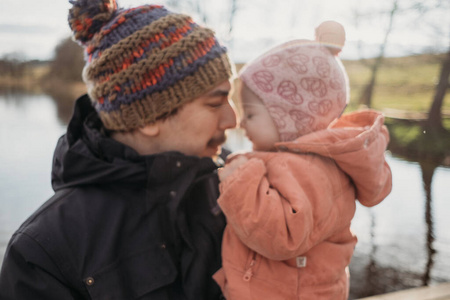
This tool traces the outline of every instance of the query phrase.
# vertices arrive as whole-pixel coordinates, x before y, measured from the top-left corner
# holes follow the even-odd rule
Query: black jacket
[[[220,290],[211,277],[220,267],[220,249],[225,220],[215,201],[218,197],[216,166],[210,158],[189,157],[175,152],[170,152],[148,156],[140,156],[134,150],[107,137],[88,97],[84,96],[77,101],[74,114],[66,134],[59,140],[54,157],[52,176],[52,185],[56,193],[26,221],[13,236],[7,248],[0,276],[0,299],[46,300],[81,299],[196,299],[219,299]]]

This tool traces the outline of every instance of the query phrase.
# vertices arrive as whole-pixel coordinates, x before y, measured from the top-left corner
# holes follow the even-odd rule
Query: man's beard
[[[214,137],[208,142],[208,147],[219,147],[223,144],[225,143],[226,139],[227,138],[225,133],[222,133],[220,136]]]

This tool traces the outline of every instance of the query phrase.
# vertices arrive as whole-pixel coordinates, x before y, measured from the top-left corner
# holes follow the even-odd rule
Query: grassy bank
[[[0,91],[13,91],[17,90],[24,91],[32,93],[42,93],[43,91],[41,84],[42,78],[47,74],[49,69],[48,64],[38,64],[34,65],[30,65],[25,68],[22,75],[19,77],[9,76],[3,73],[0,73]]]
[[[45,93],[50,95],[58,100],[75,99],[86,92],[86,85],[81,81],[68,81],[60,78],[48,76],[50,69],[49,63],[41,63],[28,65],[21,77],[16,77],[8,76],[4,74],[0,74],[0,91],[10,92],[19,91],[23,91],[35,94]]]
[[[443,55],[418,55],[416,56],[393,58],[386,58],[377,76],[377,82],[374,93],[373,104],[373,108],[382,110],[386,108],[418,112],[428,112],[432,102],[435,85],[437,84],[440,68],[440,63],[443,59]],[[351,102],[354,106],[358,101],[358,98],[371,75],[370,68],[361,61],[344,61],[343,63],[348,71],[351,88]],[[443,112],[450,114],[450,91],[447,91],[447,95],[443,107]]]

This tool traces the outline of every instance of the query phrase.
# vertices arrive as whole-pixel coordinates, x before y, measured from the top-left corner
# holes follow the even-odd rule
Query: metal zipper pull
[[[256,261],[255,258],[253,258],[250,264],[248,269],[246,271],[243,277],[243,280],[246,281],[250,281],[253,275],[252,268],[255,264]]]

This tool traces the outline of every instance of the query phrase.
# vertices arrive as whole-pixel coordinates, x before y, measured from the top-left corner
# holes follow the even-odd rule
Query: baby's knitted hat
[[[121,130],[128,131],[169,115],[179,107],[203,94],[231,77],[232,71],[225,49],[218,43],[212,30],[199,26],[189,16],[173,13],[159,5],[145,5],[128,9],[119,9],[115,0],[70,0],[73,6],[70,10],[68,19],[74,37],[85,49],[86,66],[83,72],[83,78],[87,85],[89,95],[105,127],[112,130]]]
[[[316,30],[316,41],[302,40],[295,40],[278,46],[270,50],[247,65],[240,71],[240,79],[262,100],[269,112],[278,130],[281,141],[290,141],[308,133],[324,129],[335,119],[339,117],[347,105],[349,97],[348,79],[345,70],[337,56],[345,43],[345,30],[338,22],[328,21],[321,24]]]

